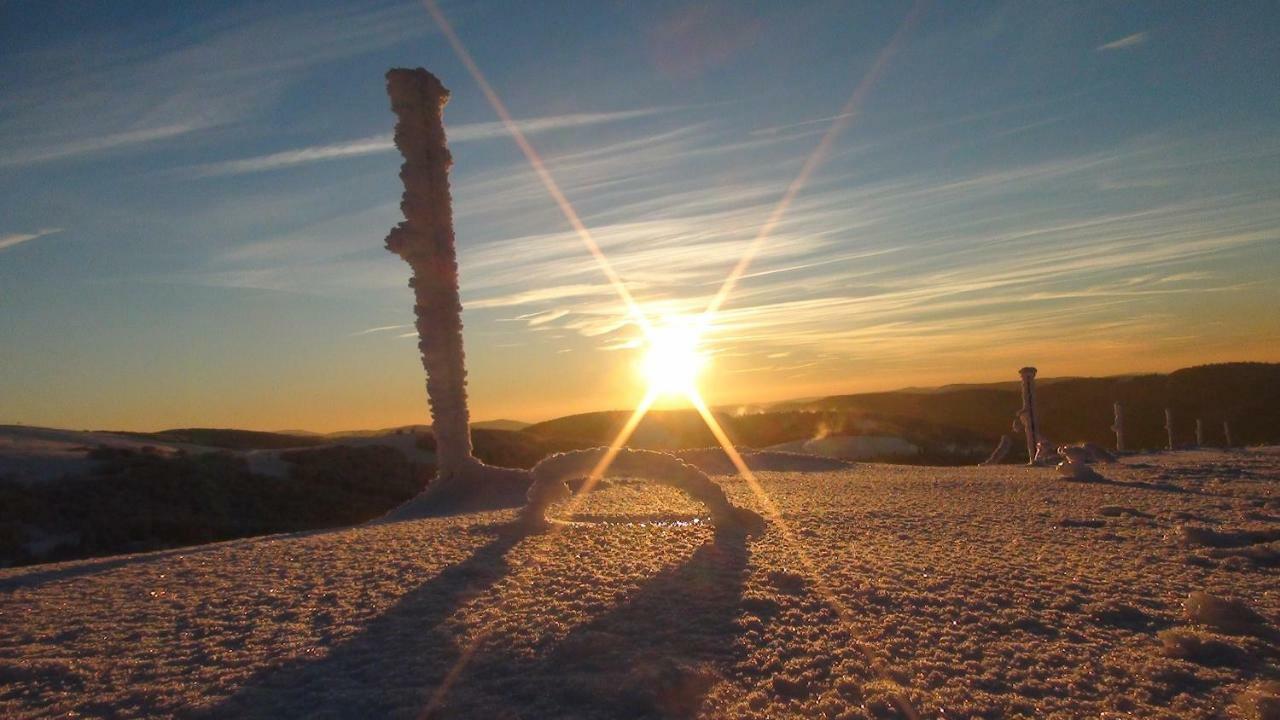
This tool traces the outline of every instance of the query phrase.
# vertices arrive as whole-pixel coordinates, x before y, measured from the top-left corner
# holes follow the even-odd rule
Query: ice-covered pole
[[[1113,406],[1114,417],[1112,429],[1116,437],[1116,448],[1119,453],[1125,451],[1124,433],[1123,410],[1121,403],[1117,401]]]
[[[1223,428],[1225,443],[1225,447],[1232,447],[1233,443],[1229,421],[1223,420]]]
[[[1202,419],[1198,418],[1197,417],[1195,427],[1196,443],[1197,447],[1203,447],[1204,443],[1203,426]]]
[[[1174,433],[1173,414],[1171,409],[1167,408],[1165,410],[1165,423],[1164,428],[1167,434],[1167,449],[1172,451],[1175,447],[1174,442]]]
[[[1020,370],[1023,406],[1019,414],[1026,436],[1029,464],[1034,466],[1037,454],[1037,443],[1039,438],[1034,389],[1034,381],[1037,371],[1035,367],[1025,367]]]
[[[420,69],[392,69],[386,74],[387,90],[397,121],[393,140],[404,158],[399,174],[404,186],[401,207],[405,220],[397,225],[386,238],[386,248],[402,257],[411,267],[413,275],[409,282],[415,293],[416,322],[436,445],[438,478],[446,481],[460,473],[472,460],[457,265],[448,174],[453,161],[447,146],[441,113],[451,94],[433,74]]]

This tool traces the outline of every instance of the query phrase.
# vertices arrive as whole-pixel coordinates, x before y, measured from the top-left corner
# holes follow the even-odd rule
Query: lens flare
[[[820,598],[848,625],[854,624],[851,609],[828,587],[800,537],[791,528],[741,456],[701,396],[697,387],[698,374],[709,364],[707,353],[700,349],[701,336],[711,325],[755,256],[817,167],[826,159],[833,142],[852,117],[921,13],[923,0],[917,1],[886,47],[880,53],[822,139],[704,311],[695,319],[670,321],[656,327],[632,295],[546,167],[439,8],[435,0],[421,0],[545,186],[624,303],[631,318],[643,332],[646,351],[640,368],[649,385],[645,395],[582,487],[569,501],[572,507],[599,481],[660,394],[684,397],[696,409],[777,528],[785,545],[795,554],[811,579]],[[469,642],[426,704],[421,717],[430,717],[462,674],[480,644],[495,629],[491,622]],[[900,713],[910,720],[918,720],[921,716],[886,667],[885,660],[870,643],[855,639],[854,646],[864,657],[873,671],[895,689],[890,696]]]

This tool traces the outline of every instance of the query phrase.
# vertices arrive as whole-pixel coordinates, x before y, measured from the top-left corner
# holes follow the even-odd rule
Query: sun
[[[700,333],[694,321],[678,318],[667,318],[662,325],[656,325],[648,330],[645,344],[646,350],[640,364],[641,371],[648,384],[650,393],[657,395],[678,395],[693,396],[696,392],[696,379],[709,363],[707,355],[700,347]]]

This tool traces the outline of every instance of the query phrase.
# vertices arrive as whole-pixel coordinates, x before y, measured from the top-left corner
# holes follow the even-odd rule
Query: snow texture
[[[621,448],[611,461],[602,477],[648,478],[679,489],[706,507],[717,526],[723,529],[732,526],[755,529],[762,525],[762,519],[752,511],[735,507],[716,483],[700,469],[672,455],[655,451]],[[528,503],[524,510],[525,521],[538,526],[545,523],[547,510],[551,504],[569,497],[568,480],[586,478],[609,452],[608,448],[591,449],[555,454],[539,462],[532,470],[534,481],[528,492]]]
[[[798,546],[772,521],[757,535],[718,533],[699,503],[669,486],[613,478],[574,512],[603,521],[565,525],[554,533],[527,533],[507,510],[243,540],[154,553],[0,571],[0,717],[418,718],[459,659],[468,658],[430,715],[453,718],[893,718],[892,695],[901,691],[926,718],[1275,718],[1280,699],[1276,629],[1280,606],[1276,556],[1227,554],[1262,546],[1280,524],[1280,448],[1129,455],[1107,468],[1108,483],[1062,483],[1051,469],[1016,466],[945,468],[865,464],[821,474],[760,473],[761,485],[780,510]],[[746,483],[728,476],[715,479],[735,505],[762,508]],[[1209,527],[1235,547],[1185,543],[1180,528]],[[812,579],[816,575],[847,612],[840,616]],[[873,670],[860,648],[874,649],[884,666]]]

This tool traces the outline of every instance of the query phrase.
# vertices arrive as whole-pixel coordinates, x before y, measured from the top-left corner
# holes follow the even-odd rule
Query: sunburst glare
[[[709,364],[709,357],[701,345],[701,334],[699,326],[694,320],[683,318],[665,318],[663,322],[648,331],[645,343],[645,353],[640,363],[640,370],[651,392],[659,396],[683,395],[691,397],[696,394],[696,380]]]

